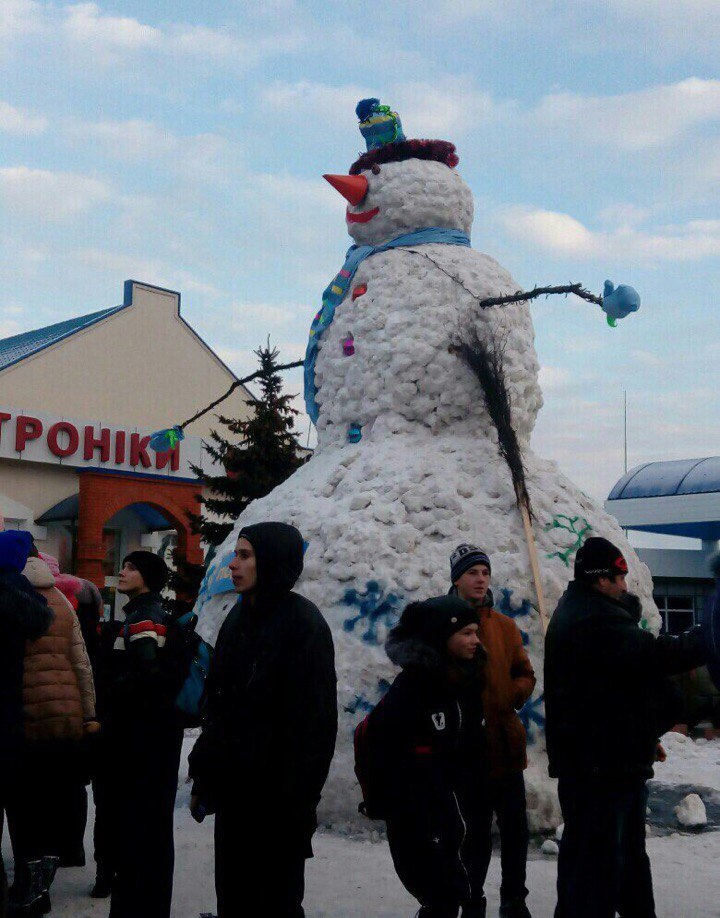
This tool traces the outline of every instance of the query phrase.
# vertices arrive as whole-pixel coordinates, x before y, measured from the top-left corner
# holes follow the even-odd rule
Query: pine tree
[[[246,402],[252,415],[244,421],[219,415],[218,420],[233,436],[232,440],[216,430],[211,431],[210,440],[204,444],[207,453],[226,470],[224,475],[208,475],[196,466],[192,468],[211,495],[198,497],[201,508],[199,513],[190,515],[193,528],[211,546],[218,546],[231,531],[235,520],[251,501],[266,495],[285,480],[304,462],[294,430],[297,410],[291,407],[292,395],[282,395],[282,380],[277,368],[278,349],[271,347],[269,343],[255,351],[260,363],[259,385],[261,392],[258,398]]]

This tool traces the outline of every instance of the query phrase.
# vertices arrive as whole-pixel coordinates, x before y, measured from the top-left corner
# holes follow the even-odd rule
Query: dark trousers
[[[487,800],[473,793],[472,795],[452,795],[443,806],[437,807],[434,814],[426,813],[423,802],[418,802],[415,812],[392,816],[387,818],[387,834],[392,859],[399,878],[405,887],[421,904],[421,918],[456,918],[461,905],[469,909],[479,905],[483,897],[483,887],[487,869],[485,846],[485,829],[487,822]]]
[[[484,841],[485,864],[483,880],[487,873],[492,855],[492,840],[491,831],[493,814],[495,814],[500,835],[501,855],[501,886],[500,891],[501,903],[505,904],[517,901],[524,901],[528,893],[525,883],[529,833],[527,819],[525,786],[523,772],[492,779],[489,783],[489,795],[490,805],[487,811],[487,819]]]
[[[80,741],[39,741],[26,744],[16,776],[6,802],[9,831],[16,863],[51,855],[71,859],[75,857],[79,827],[84,821],[86,801],[83,777],[79,773]]]
[[[215,818],[215,880],[219,918],[304,918],[305,861],[312,853],[310,842],[312,831],[291,825],[283,814],[253,813],[252,803],[235,801],[219,805]]]
[[[94,858],[96,865],[97,873],[107,876],[115,875],[112,864],[113,856],[113,848],[112,835],[113,831],[111,803],[112,797],[112,785],[106,772],[95,776],[92,781],[92,786],[95,814],[93,829]]]
[[[616,913],[625,918],[656,918],[650,865],[645,848],[645,823],[647,799],[646,782],[641,779],[615,780],[565,778],[559,779],[559,794],[564,823],[558,865],[558,903],[554,918],[614,918]]]
[[[173,816],[182,741],[182,729],[162,728],[155,735],[129,733],[111,738],[107,748],[110,764],[111,787],[107,828],[112,838],[112,862],[115,872],[112,888],[110,918],[170,918],[174,865]]]
[[[0,918],[6,918],[7,914],[8,900],[8,889],[6,873],[2,856],[0,854]],[[1,846],[4,824],[4,806],[0,805],[0,844]]]

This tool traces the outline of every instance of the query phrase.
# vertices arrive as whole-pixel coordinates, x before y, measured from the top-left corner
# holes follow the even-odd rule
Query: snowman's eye
[[[380,174],[381,170],[380,166],[378,164],[374,164],[371,169],[372,173],[376,175]]]

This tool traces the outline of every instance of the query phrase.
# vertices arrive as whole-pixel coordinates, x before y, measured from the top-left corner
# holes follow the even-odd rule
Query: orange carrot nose
[[[363,175],[337,175],[327,174],[322,177],[329,182],[351,205],[358,205],[365,197],[368,190],[368,181]]]

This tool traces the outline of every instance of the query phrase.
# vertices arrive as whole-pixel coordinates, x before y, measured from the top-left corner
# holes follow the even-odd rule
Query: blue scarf
[[[372,255],[395,248],[433,243],[470,246],[470,238],[460,231],[435,227],[430,227],[402,235],[378,246],[362,245],[354,245],[348,250],[344,266],[324,291],[322,299],[322,307],[315,317],[311,325],[304,363],[304,395],[307,412],[313,423],[317,423],[319,407],[316,401],[315,371],[320,337],[333,321],[336,308],[343,300],[361,262]]]

